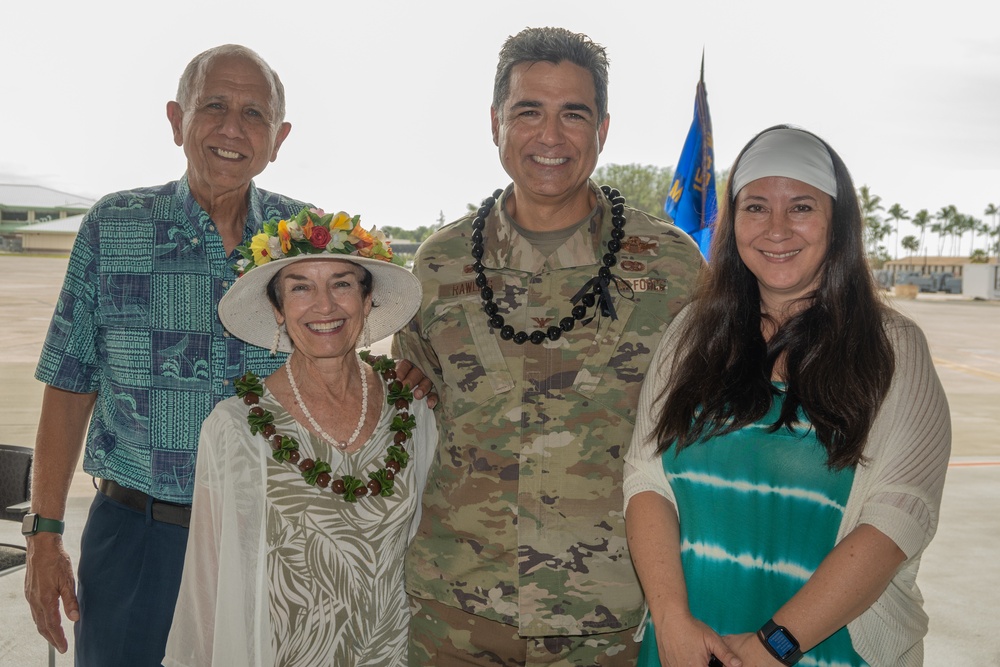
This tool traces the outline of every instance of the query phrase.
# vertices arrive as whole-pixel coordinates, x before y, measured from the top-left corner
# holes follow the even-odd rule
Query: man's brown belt
[[[109,498],[131,509],[145,513],[150,496],[140,491],[124,487],[111,480],[103,479],[99,481],[98,490]],[[153,499],[151,510],[153,520],[183,527],[188,528],[190,523],[191,507],[187,505],[181,505]]]

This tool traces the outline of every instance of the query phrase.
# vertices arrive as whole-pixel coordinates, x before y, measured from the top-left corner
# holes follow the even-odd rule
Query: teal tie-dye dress
[[[803,417],[793,433],[784,428],[772,433],[768,429],[777,420],[785,394],[778,394],[768,415],[752,426],[687,447],[677,456],[672,449],[661,457],[665,473],[675,495],[680,524],[681,556],[692,614],[722,635],[755,632],[804,584],[834,546],[854,476],[854,468],[832,472],[826,465],[826,452]],[[827,667],[864,667],[867,663],[855,652],[846,626],[809,651],[798,664]],[[654,634],[650,624],[643,639],[639,666],[659,665]]]

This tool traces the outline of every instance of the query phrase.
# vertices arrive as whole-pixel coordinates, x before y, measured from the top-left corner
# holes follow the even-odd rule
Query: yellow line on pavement
[[[933,363],[937,366],[951,369],[1000,382],[1000,373],[989,371],[974,367],[938,358],[933,358]]]

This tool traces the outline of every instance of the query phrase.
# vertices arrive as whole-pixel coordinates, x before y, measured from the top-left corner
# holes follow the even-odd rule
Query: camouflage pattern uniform
[[[408,593],[516,627],[522,637],[616,633],[635,626],[641,621],[642,596],[626,543],[622,498],[623,454],[632,434],[641,383],[653,352],[667,325],[690,297],[702,260],[694,243],[674,225],[626,207],[625,237],[613,272],[632,285],[634,298],[614,297],[617,320],[601,317],[541,345],[506,342],[490,327],[474,279],[471,236],[474,213],[442,229],[421,245],[413,268],[423,285],[423,302],[409,327],[396,335],[394,353],[419,365],[433,380],[442,401],[436,410],[441,438],[424,495],[422,519],[405,563]],[[544,329],[570,314],[572,297],[599,269],[611,228],[610,205],[591,181],[598,203],[596,214],[547,259],[515,230],[502,207],[510,186],[486,219],[484,263],[501,315],[517,330]]]

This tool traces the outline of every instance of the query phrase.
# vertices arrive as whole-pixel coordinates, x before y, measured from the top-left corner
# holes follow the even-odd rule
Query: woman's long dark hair
[[[764,338],[758,281],[739,257],[735,236],[735,208],[732,176],[728,184],[711,248],[712,260],[703,272],[678,344],[655,433],[660,453],[676,445],[676,452],[706,437],[727,434],[762,419],[769,410],[776,392],[771,380],[775,362],[784,354],[785,401],[772,431],[795,424],[800,406],[827,452],[827,465],[832,469],[851,467],[859,463],[870,428],[888,390],[895,367],[895,356],[884,327],[888,307],[881,300],[865,257],[863,241],[863,219],[851,176],[839,155],[823,141],[832,158],[837,184],[829,243],[818,288],[806,298],[809,305],[781,324],[768,342]],[[776,129],[799,129],[782,124],[760,132],[740,153],[730,174],[734,175],[744,152],[764,133]]]

